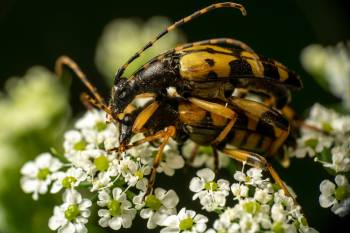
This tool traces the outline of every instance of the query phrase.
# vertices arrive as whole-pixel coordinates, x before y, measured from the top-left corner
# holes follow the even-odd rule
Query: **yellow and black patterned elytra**
[[[230,104],[226,106],[237,113],[237,119],[226,138],[220,144],[216,145],[218,149],[230,145],[249,150],[263,152],[270,155],[274,155],[286,139],[289,133],[289,122],[278,112],[260,103],[254,101],[232,97],[225,101]],[[180,99],[175,97],[167,97],[165,101],[161,101],[158,108],[144,125],[144,129],[147,135],[152,135],[170,125],[175,125],[177,134],[173,137],[177,142],[181,144],[189,138],[200,145],[210,145],[228,123],[227,119],[207,111],[184,99]],[[120,140],[121,144],[128,144],[130,139],[133,134],[132,127],[137,117],[149,104],[137,109],[125,117],[120,126]],[[248,111],[245,110],[250,108],[255,105],[255,109]],[[218,100],[216,103],[222,104],[223,102]],[[283,136],[283,140],[279,139]]]
[[[129,79],[117,79],[112,92],[111,106],[117,113],[121,113],[128,104],[134,99],[136,95],[149,92],[159,95],[167,95],[167,88],[171,87],[175,87],[178,94],[185,97],[192,96],[209,99],[212,98],[225,98],[231,96],[235,88],[244,88],[250,91],[270,96],[275,99],[277,108],[281,108],[287,104],[290,100],[290,90],[297,90],[302,88],[302,83],[299,77],[292,71],[288,69],[281,63],[246,50],[215,45],[193,45],[192,47],[186,46],[172,50],[153,59],[140,69]]]

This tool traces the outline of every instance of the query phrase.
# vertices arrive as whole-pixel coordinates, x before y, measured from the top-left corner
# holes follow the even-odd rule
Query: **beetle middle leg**
[[[231,109],[221,104],[216,103],[192,97],[188,100],[192,103],[203,109],[208,111],[209,112],[230,120],[214,141],[212,142],[213,146],[218,144],[223,140],[224,140],[233,127],[237,119],[237,113],[235,112]]]

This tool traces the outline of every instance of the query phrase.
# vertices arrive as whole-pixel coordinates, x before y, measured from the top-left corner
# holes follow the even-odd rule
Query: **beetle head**
[[[111,97],[110,105],[112,108],[114,113],[117,114],[122,113],[127,105],[133,100],[132,89],[129,84],[128,79],[124,78],[120,78],[115,80],[114,86],[112,90]]]

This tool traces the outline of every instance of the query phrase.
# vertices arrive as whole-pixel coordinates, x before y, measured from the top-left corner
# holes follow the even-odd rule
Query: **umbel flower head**
[[[105,116],[101,112],[93,110],[87,113],[77,121],[75,128],[66,133],[63,145],[65,162],[61,162],[49,154],[42,154],[33,162],[29,162],[23,166],[22,172],[23,176],[21,184],[24,191],[32,194],[35,199],[49,190],[53,193],[62,193],[64,201],[61,205],[54,207],[53,215],[49,220],[49,228],[63,233],[83,233],[88,231],[86,227],[92,206],[97,207],[98,224],[102,227],[117,230],[124,228],[131,228],[137,214],[148,222],[144,224],[148,229],[161,228],[160,232],[220,232],[224,231],[233,232],[310,232],[314,229],[309,228],[299,206],[281,190],[267,178],[264,177],[261,169],[251,168],[246,171],[238,171],[233,175],[231,180],[220,179],[216,180],[214,172],[210,168],[199,169],[188,185],[188,192],[193,191],[192,200],[198,200],[203,209],[196,211],[184,207],[177,209],[181,202],[175,190],[167,190],[156,186],[153,193],[145,195],[151,168],[157,148],[147,143],[130,149],[118,156],[111,150],[114,141],[118,146],[118,126],[106,122]],[[176,171],[184,167],[184,160],[178,151],[176,142],[172,141],[166,146],[164,157],[157,172],[171,177]],[[205,211],[218,216],[214,219],[214,225],[208,229],[209,218],[205,216]],[[33,183],[37,185],[29,189],[27,185]]]

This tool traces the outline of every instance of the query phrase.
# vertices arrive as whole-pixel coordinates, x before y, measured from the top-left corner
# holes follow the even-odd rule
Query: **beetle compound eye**
[[[118,97],[121,99],[123,99],[127,96],[127,92],[126,91],[122,91],[119,95]]]
[[[125,115],[125,116],[123,120],[123,123],[127,125],[130,125],[132,122],[132,116],[131,118],[130,114],[129,114]]]

